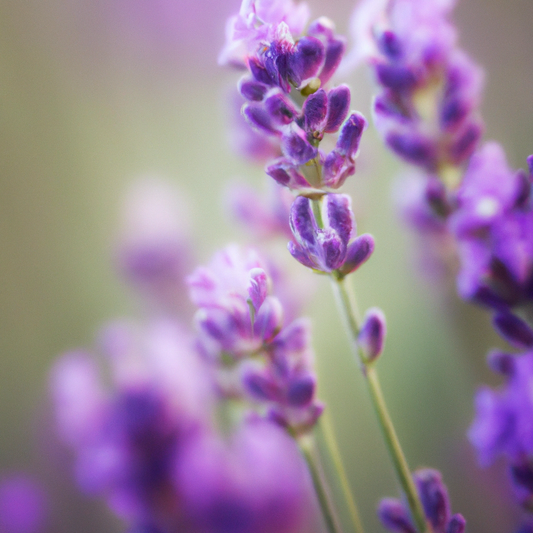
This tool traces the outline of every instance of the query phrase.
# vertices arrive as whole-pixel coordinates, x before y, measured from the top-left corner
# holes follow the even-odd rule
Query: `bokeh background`
[[[154,173],[180,186],[193,215],[196,257],[202,262],[225,243],[247,238],[228,217],[223,205],[225,186],[236,177],[260,188],[266,179],[261,169],[247,164],[232,152],[228,143],[226,97],[239,75],[217,67],[216,58],[223,41],[226,17],[238,10],[239,0],[0,0],[0,477],[19,470],[32,472],[45,488],[50,509],[49,532],[121,531],[121,525],[99,501],[85,498],[76,491],[64,456],[56,452],[47,397],[47,371],[57,354],[77,346],[90,346],[100,323],[111,318],[142,313],[139,301],[117,274],[112,261],[118,226],[118,207],[125,189],[138,176]],[[479,382],[498,383],[484,365],[487,348],[502,344],[491,331],[487,314],[456,300],[453,282],[425,276],[418,270],[413,238],[398,221],[391,197],[391,183],[403,167],[382,148],[371,127],[362,142],[358,173],[345,188],[354,196],[361,230],[374,233],[377,243],[376,255],[354,278],[361,309],[376,304],[385,310],[389,326],[387,349],[380,366],[384,390],[411,465],[441,468],[452,496],[454,510],[467,516],[470,531],[511,532],[519,521],[501,465],[481,472],[465,435],[473,415],[472,396]],[[502,142],[513,167],[525,167],[525,157],[533,151],[533,45],[531,0],[462,0],[455,13],[463,47],[487,70],[483,110],[488,138]],[[343,455],[369,531],[381,531],[373,511],[380,496],[397,494],[397,488],[358,372],[339,324],[328,284],[321,279],[308,311],[314,322],[321,394],[331,410]],[[352,105],[369,117],[372,82],[366,70],[352,71],[346,80],[353,89]],[[328,15],[346,34],[353,1],[309,1],[314,16]]]

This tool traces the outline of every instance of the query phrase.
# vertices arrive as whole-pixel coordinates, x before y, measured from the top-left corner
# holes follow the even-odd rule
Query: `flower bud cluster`
[[[464,533],[466,524],[465,520],[461,514],[451,515],[449,497],[441,475],[438,471],[431,469],[420,469],[414,472],[413,477],[423,508],[426,519],[430,526],[430,530],[436,533]],[[391,498],[381,500],[378,510],[378,515],[384,527],[392,533],[416,533],[417,529],[412,520],[406,504],[400,500]]]
[[[256,251],[231,246],[216,254],[208,266],[198,268],[188,279],[191,298],[199,308],[196,314],[198,342],[205,357],[211,361],[218,376],[218,382],[221,392],[225,396],[250,399],[262,406],[267,418],[274,420],[294,433],[304,432],[313,426],[323,410],[323,405],[315,398],[316,378],[313,369],[313,357],[310,341],[309,325],[305,320],[297,319],[285,327],[283,316],[283,305],[278,298],[270,294],[271,281]]]
[[[456,32],[448,17],[455,2],[449,0],[429,5],[422,0],[399,0],[380,2],[369,0],[360,4],[354,21],[360,53],[369,62],[381,91],[376,97],[374,103],[375,124],[390,149],[403,159],[430,172],[436,172],[450,166],[456,166],[465,162],[475,149],[483,130],[478,111],[483,80],[483,74],[479,67],[456,46]]]
[[[345,40],[335,34],[334,24],[324,17],[312,22],[303,36],[302,32],[309,18],[306,4],[295,5],[291,2],[273,2],[270,9],[266,10],[266,2],[255,0],[243,0],[239,15],[231,19],[228,28],[226,45],[220,57],[221,63],[245,66],[249,72],[239,81],[238,90],[246,102],[242,108],[242,114],[255,132],[263,135],[265,146],[277,141],[281,155],[267,164],[266,173],[281,185],[308,194],[325,189],[338,189],[355,170],[355,160],[362,132],[366,126],[365,118],[357,112],[350,112],[350,89],[344,85],[329,89],[325,87],[338,67],[346,48]],[[326,154],[318,146],[326,134],[340,132],[334,149]],[[230,51],[238,51],[238,60],[230,60]]]

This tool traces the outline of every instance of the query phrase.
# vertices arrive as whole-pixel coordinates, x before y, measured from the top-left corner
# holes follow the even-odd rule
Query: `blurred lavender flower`
[[[54,399],[61,439],[75,452],[77,480],[83,490],[104,496],[113,510],[132,524],[149,524],[166,531],[170,524],[183,524],[186,518],[180,497],[172,481],[173,466],[180,456],[180,451],[188,440],[210,427],[211,413],[211,394],[206,376],[188,338],[174,322],[160,321],[139,329],[123,324],[113,324],[102,333],[101,349],[108,359],[111,370],[112,390],[102,385],[94,358],[82,351],[68,353],[58,360],[51,374],[51,391]]]
[[[300,531],[308,522],[310,498],[309,482],[302,459],[299,454],[295,442],[274,425],[264,421],[256,421],[243,424],[228,442],[214,436],[190,442],[176,471],[176,477],[182,487],[184,502],[191,513],[201,532],[220,533],[278,533]]]
[[[187,308],[182,296],[184,289],[184,276],[191,269],[192,255],[192,246],[190,234],[190,221],[186,203],[177,189],[169,182],[153,177],[139,180],[132,185],[125,196],[121,212],[121,220],[117,248],[117,260],[120,273],[162,310],[183,313]]]
[[[321,272],[329,273],[335,271],[344,276],[354,271],[368,259],[374,250],[374,241],[371,235],[365,234],[351,240],[355,233],[355,222],[351,206],[351,199],[348,195],[336,194],[327,194],[323,200],[320,209],[321,224],[313,211],[312,201],[305,197],[301,196],[296,199],[292,206],[290,219],[291,227],[296,242],[290,241],[288,247],[292,256],[305,266]]]
[[[437,171],[445,173],[447,168],[459,165],[466,161],[475,148],[482,132],[482,126],[478,113],[483,77],[481,70],[456,46],[456,32],[448,17],[455,2],[450,0],[429,3],[418,0],[368,0],[361,3],[354,14],[352,24],[357,44],[355,54],[358,58],[368,61],[382,90],[374,102],[375,124],[389,148],[405,160],[430,172]]]
[[[47,511],[46,498],[43,488],[31,477],[21,472],[0,478],[0,532],[5,533],[39,533],[45,530],[46,526]]]
[[[413,477],[426,517],[431,529],[435,533],[463,533],[465,529],[465,521],[461,514],[451,515],[449,497],[441,475],[438,471],[431,469],[420,469],[414,472]],[[381,501],[378,510],[378,515],[384,527],[394,533],[416,533],[417,530],[411,518],[407,505],[400,500],[388,498]]]

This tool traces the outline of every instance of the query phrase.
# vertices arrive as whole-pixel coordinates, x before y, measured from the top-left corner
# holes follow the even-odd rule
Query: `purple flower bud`
[[[363,234],[355,239],[353,242],[349,244],[344,264],[339,270],[344,276],[355,271],[367,261],[373,253],[375,244],[373,236],[369,234]]]
[[[409,514],[402,503],[398,499],[386,498],[380,501],[377,512],[379,518],[385,528],[394,533],[416,533],[416,530],[411,521]]]
[[[367,121],[359,112],[354,112],[343,125],[338,139],[336,145],[336,149],[338,153],[351,159],[355,158],[363,131],[367,126]]]
[[[346,47],[346,41],[342,38],[338,37],[328,41],[326,45],[324,64],[319,75],[322,85],[325,85],[330,79],[336,71],[343,57]]]
[[[316,75],[324,60],[324,46],[321,41],[314,37],[302,37],[296,44],[294,51],[289,60],[291,73],[291,80],[295,86],[299,86],[303,81]]]
[[[248,100],[253,101],[262,101],[264,98],[268,90],[268,86],[264,84],[253,79],[250,79],[247,77],[240,79],[238,86],[238,89],[241,95]]]
[[[326,115],[328,111],[328,97],[326,93],[323,89],[319,89],[318,91],[308,97],[305,102],[303,107],[304,125],[304,129],[308,132],[321,132],[324,128],[326,120]]]
[[[365,359],[369,362],[374,361],[382,352],[386,334],[386,321],[383,312],[377,308],[371,308],[366,313],[358,337],[358,344],[364,354]]]
[[[318,149],[312,146],[307,140],[305,132],[298,128],[293,128],[288,134],[284,134],[282,138],[281,147],[284,155],[292,160],[294,164],[300,165],[304,164],[317,156],[318,152]]]
[[[246,369],[242,378],[242,382],[245,389],[254,399],[261,401],[280,401],[282,397],[279,385],[272,379],[270,379],[270,376],[266,376],[262,373],[257,372],[252,369]]]
[[[289,243],[289,251],[298,261],[305,265],[324,272],[331,272],[340,268],[344,262],[346,257],[347,246],[354,229],[353,213],[351,211],[351,200],[348,195],[328,194],[323,200],[321,208],[324,227],[319,228],[315,219],[310,200],[301,196],[296,199],[291,209],[290,222],[292,231],[297,243]]]
[[[466,521],[461,514],[457,513],[457,514],[453,515],[448,523],[446,530],[446,533],[464,533],[466,526]]]
[[[425,514],[432,526],[434,531],[443,533],[450,518],[449,497],[441,475],[437,470],[429,469],[420,469],[415,472],[413,476],[416,483]]]
[[[290,380],[287,395],[287,400],[290,406],[295,407],[304,407],[310,404],[313,399],[316,387],[316,377],[311,374],[305,374],[307,375],[300,376],[295,379]]]
[[[292,189],[311,188],[311,184],[307,180],[304,175],[299,172],[298,167],[293,164],[289,159],[281,157],[276,160],[276,161],[265,169],[266,174],[273,178],[278,184]]]
[[[253,331],[255,336],[260,339],[263,343],[271,341],[281,328],[283,315],[283,310],[280,301],[276,298],[268,295],[255,318]]]
[[[530,177],[533,178],[533,154],[527,157],[527,163]]]
[[[474,151],[483,133],[483,125],[475,122],[470,124],[457,134],[457,138],[449,149],[449,157],[453,163],[458,164],[466,161]]]
[[[249,124],[258,132],[269,135],[281,135],[273,123],[272,117],[268,111],[262,107],[255,105],[251,105],[245,104],[242,109],[242,114]]]
[[[268,281],[267,276],[264,270],[260,268],[255,268],[250,271],[250,277],[248,289],[248,293],[256,312],[260,309],[267,295],[268,289]]]
[[[335,133],[340,127],[347,115],[349,109],[351,96],[350,90],[346,85],[342,85],[331,90],[328,95],[328,108],[327,112],[326,125],[324,129],[324,133]]]
[[[533,495],[533,467],[527,460],[523,460],[516,463],[510,465],[510,473],[512,482],[516,485],[519,490],[523,490],[529,495]]]
[[[388,88],[394,91],[401,92],[406,92],[412,90],[415,86],[417,81],[415,76],[411,69],[408,67],[400,65],[395,65],[380,63],[375,66],[379,83]]]
[[[493,324],[498,333],[504,337],[509,343],[518,348],[528,348],[533,347],[533,331],[528,324],[514,314],[504,312],[494,315]]]
[[[424,167],[428,170],[434,170],[436,163],[436,148],[434,144],[431,140],[416,133],[401,133],[392,131],[387,135],[385,141],[390,148],[399,156],[410,163]]]
[[[401,58],[402,54],[402,47],[401,42],[397,35],[393,31],[387,30],[381,33],[378,37],[377,42],[379,50],[387,57],[392,60],[397,60]]]
[[[288,125],[294,120],[298,113],[290,100],[281,93],[277,93],[267,98],[265,102],[265,108],[272,120],[272,122],[279,126]]]
[[[327,156],[324,163],[323,172],[323,182],[325,186],[333,189],[337,189],[341,187],[349,176],[355,174],[355,164],[351,158],[341,154],[334,148]]]

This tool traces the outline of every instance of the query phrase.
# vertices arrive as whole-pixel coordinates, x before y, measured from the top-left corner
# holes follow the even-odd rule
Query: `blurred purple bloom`
[[[272,423],[256,421],[243,425],[229,442],[213,437],[196,439],[190,443],[176,471],[176,482],[180,485],[185,502],[200,530],[215,533],[287,533],[300,530],[307,524],[310,499],[308,481],[304,465],[294,441]]]
[[[296,242],[290,241],[288,247],[292,256],[305,266],[319,271],[328,273],[338,270],[341,274],[345,275],[353,271],[369,258],[373,250],[373,241],[371,237],[366,235],[361,236],[352,241],[355,231],[355,222],[351,207],[351,199],[348,195],[334,194],[329,194],[322,200],[320,208],[323,227],[320,227],[314,213],[311,200],[302,196],[296,198],[291,209],[290,222],[292,231]]]
[[[437,470],[429,469],[419,469],[412,474],[424,511],[426,518],[430,525],[433,532],[438,533],[463,533],[465,528],[465,521],[461,514],[451,515],[449,497],[441,475]],[[406,503],[396,499],[388,498],[381,501],[378,510],[378,516],[385,528],[394,533],[413,533],[417,531],[413,523]]]
[[[359,5],[354,15],[352,25],[357,44],[351,60],[366,60],[373,68],[376,79],[382,90],[375,100],[374,111],[376,125],[387,145],[401,158],[430,172],[464,163],[475,149],[482,132],[482,125],[478,115],[483,79],[482,71],[463,52],[456,48],[456,30],[448,19],[455,2],[447,0],[429,3],[418,0],[366,0]]]
[[[116,323],[104,331],[101,338],[101,349],[106,356],[111,367],[111,391],[101,385],[98,371],[90,355],[81,352],[69,353],[57,361],[51,376],[51,392],[54,397],[61,438],[74,449],[77,479],[82,489],[92,493],[105,495],[112,509],[131,523],[182,523],[184,511],[172,482],[171,472],[183,446],[194,435],[209,428],[211,413],[211,394],[209,381],[189,338],[172,321],[158,321],[142,329]]]
[[[386,320],[382,311],[378,308],[370,308],[365,314],[358,337],[358,344],[363,352],[366,361],[370,362],[375,360],[382,353],[386,335]]]
[[[33,479],[29,476],[21,473],[17,473],[0,479],[0,531],[3,533],[39,533],[45,530],[47,510],[46,507],[46,498],[43,488]]]

